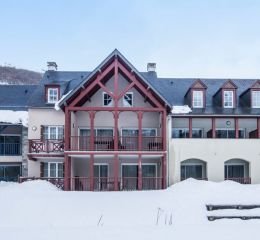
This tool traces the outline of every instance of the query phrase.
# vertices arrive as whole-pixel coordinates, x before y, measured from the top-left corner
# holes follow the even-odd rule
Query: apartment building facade
[[[97,68],[90,72],[71,72],[57,71],[56,63],[49,63],[49,69],[44,75],[42,80],[29,97],[28,104],[28,156],[27,165],[28,171],[24,175],[24,180],[35,178],[49,179],[66,190],[93,191],[162,189],[177,182],[191,177],[204,180],[221,181],[228,179],[247,184],[260,182],[260,81],[256,79],[197,79],[159,78],[156,73],[154,64],[148,64],[147,72],[139,72],[118,50],[114,50]]]

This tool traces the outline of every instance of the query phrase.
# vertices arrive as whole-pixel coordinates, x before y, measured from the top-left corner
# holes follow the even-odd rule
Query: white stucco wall
[[[249,174],[253,183],[260,183],[260,139],[173,139],[170,141],[169,162],[169,181],[170,185],[179,181],[180,181],[180,163],[185,160],[190,159],[199,159],[205,161],[207,164],[207,174],[208,180],[213,181],[224,181],[224,165],[225,161],[232,159],[241,159],[249,162]]]

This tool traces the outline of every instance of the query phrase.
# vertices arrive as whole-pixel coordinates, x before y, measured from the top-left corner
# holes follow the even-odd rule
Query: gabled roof
[[[207,89],[207,86],[199,79],[191,85],[190,89]]]
[[[76,93],[90,80],[96,75],[101,72],[101,68],[102,69],[107,65],[116,57],[122,60],[131,70],[131,72],[133,72],[144,82],[149,86],[150,86],[152,91],[161,99],[163,100],[163,102],[171,108],[171,104],[156,90],[157,89],[153,87],[141,73],[140,75],[139,71],[122,55],[116,48],[112,53],[99,64],[90,74],[83,79],[82,80],[69,94],[60,101],[59,105],[61,108],[68,99],[69,99]]]
[[[257,80],[251,87],[251,89],[260,89],[260,80]]]
[[[237,89],[237,87],[232,80],[229,80],[227,81],[223,84],[221,88],[224,89]]]

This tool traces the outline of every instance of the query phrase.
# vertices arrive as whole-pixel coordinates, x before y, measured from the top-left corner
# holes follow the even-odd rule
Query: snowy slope
[[[158,191],[126,192],[65,192],[58,190],[52,185],[43,181],[37,181],[20,184],[10,183],[0,183],[0,202],[1,206],[0,233],[1,239],[17,239],[21,240],[34,239],[54,240],[63,239],[85,239],[119,240],[147,239],[152,240],[157,239],[181,239],[206,240],[233,239],[239,240],[251,239],[259,239],[258,231],[260,224],[260,220],[218,220],[210,223],[207,218],[206,204],[260,204],[260,185],[242,185],[232,182],[214,183],[189,179],[166,190]]]

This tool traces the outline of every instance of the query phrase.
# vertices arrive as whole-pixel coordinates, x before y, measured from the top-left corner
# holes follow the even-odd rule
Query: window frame
[[[102,105],[105,107],[109,107],[113,106],[113,99],[107,92],[103,92],[102,95]],[[107,105],[105,105],[105,95],[109,96],[110,99],[111,97],[111,102]]]
[[[205,105],[204,101],[204,97],[205,91],[201,89],[193,89],[192,92],[192,108],[204,108],[204,103]],[[201,105],[199,105],[195,106],[195,93],[197,93],[200,92],[201,94]]]
[[[133,105],[134,101],[134,96],[133,92],[127,92],[123,97],[123,106],[126,107],[133,107],[134,103]],[[132,104],[130,105],[127,101],[126,99],[125,101],[125,97],[128,93],[129,94],[132,96],[131,102],[132,100]]]
[[[251,107],[254,108],[260,108],[260,90],[258,90],[252,89],[251,92]],[[259,105],[258,106],[254,105],[254,93],[258,93],[259,95]]]
[[[44,164],[47,164],[47,176],[45,176],[43,177],[50,178],[63,178],[64,176],[64,163],[62,162],[44,162]],[[51,177],[50,174],[51,176],[50,171],[51,169],[50,168],[51,164],[55,164],[55,169],[56,167],[55,172],[55,177]],[[63,169],[62,173],[63,171],[63,177],[59,177],[59,167],[60,163],[63,167],[62,169]]]
[[[51,104],[54,104],[59,101],[59,87],[47,87],[47,102]],[[50,91],[54,91],[55,90],[57,95],[56,96],[56,100],[51,100],[50,98],[51,96]]]
[[[64,126],[62,125],[44,125],[43,127],[44,129],[47,128],[47,134],[44,131],[46,130],[43,130],[43,136],[45,140],[63,140],[64,138]],[[55,138],[50,138],[51,134],[51,128],[55,128],[55,132],[56,138],[54,139]],[[61,127],[63,132],[63,136],[62,138],[58,138],[59,136],[59,129],[61,129]],[[46,136],[46,134],[47,135],[47,139]]]
[[[234,108],[235,104],[235,94],[234,90],[228,89],[223,89],[223,107],[226,108]],[[230,101],[227,101],[226,100],[225,95],[226,92],[231,93],[232,93],[231,100],[232,98],[232,103],[231,101],[232,105],[230,106],[225,106],[225,103],[227,103],[225,102],[230,103]]]

